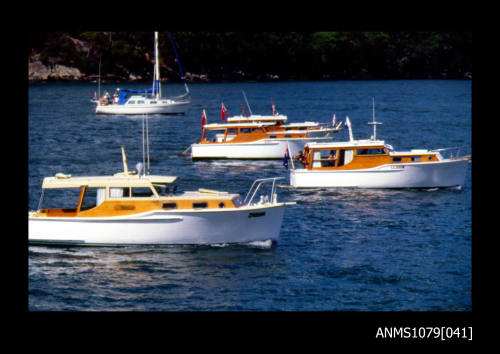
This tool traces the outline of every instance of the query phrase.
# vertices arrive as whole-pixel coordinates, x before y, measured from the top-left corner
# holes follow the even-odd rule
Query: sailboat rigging
[[[159,59],[159,43],[158,32],[154,32],[155,63],[152,88],[148,90],[117,89],[112,98],[107,92],[97,100],[93,100],[96,105],[95,113],[112,114],[184,114],[188,107],[191,101],[189,90],[181,69],[181,74],[185,85],[186,93],[180,96],[167,98],[162,98]],[[179,67],[181,68],[177,53],[172,38],[171,33],[169,33]],[[99,83],[100,81],[100,73],[99,75]]]

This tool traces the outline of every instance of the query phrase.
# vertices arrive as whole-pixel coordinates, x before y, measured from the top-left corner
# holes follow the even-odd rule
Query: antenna
[[[143,143],[142,141],[143,155],[143,166],[147,166],[144,170],[144,175],[146,175],[146,169],[149,176],[150,172],[150,167],[149,146],[149,134],[148,123],[148,119],[147,115],[143,115],[142,124],[142,135]],[[144,127],[146,126],[146,138],[145,135],[145,131]],[[147,156],[147,165],[146,164],[146,154]],[[146,147],[145,149],[145,145],[146,143]]]
[[[128,175],[128,171],[126,155],[124,146],[121,147],[122,154],[122,158],[124,170],[124,174],[127,175]]]
[[[101,92],[100,88],[101,84],[101,60],[102,56],[100,56],[99,63],[99,69],[98,86],[98,98],[99,100],[101,96],[100,92]]]
[[[345,123],[348,128],[349,138],[349,139],[351,142],[354,141],[352,130],[351,122],[350,121],[348,116],[346,116],[346,118]]]
[[[371,138],[371,140],[375,141],[376,139],[376,126],[378,125],[382,125],[382,123],[380,122],[376,122],[375,119],[375,108],[374,97],[372,97],[372,122],[368,122],[369,125],[373,125],[373,135]]]
[[[148,117],[147,114],[145,119],[146,121],[146,135],[147,153],[147,174],[150,175],[150,165],[149,140],[149,134],[148,121]]]
[[[249,109],[250,115],[253,115],[247,99],[245,92],[242,90],[243,95],[245,99],[248,109]]]

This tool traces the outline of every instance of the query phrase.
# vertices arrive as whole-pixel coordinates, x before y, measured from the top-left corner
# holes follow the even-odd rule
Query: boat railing
[[[329,132],[336,132],[340,131],[343,123],[342,120],[335,125],[331,123],[319,123],[314,130],[307,130],[306,132],[306,136],[311,137],[312,137],[320,133],[322,133],[326,131]]]
[[[442,158],[447,159],[456,159],[463,158],[465,157],[463,153],[464,152],[466,147],[464,146],[457,146],[459,147],[454,147],[431,150],[434,152],[438,152],[441,156]]]
[[[253,200],[260,188],[263,184],[272,182],[272,186],[269,195],[262,195],[259,203],[265,203],[271,201],[273,204],[277,202],[276,191],[276,181],[279,180],[284,179],[284,177],[275,177],[271,178],[264,178],[255,180],[249,190],[244,200],[244,205],[252,205]]]

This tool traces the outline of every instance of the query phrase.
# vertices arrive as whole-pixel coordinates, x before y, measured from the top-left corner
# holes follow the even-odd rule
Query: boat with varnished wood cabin
[[[307,143],[327,141],[333,139],[333,134],[341,129],[342,121],[337,124],[322,124],[310,121],[286,124],[287,117],[283,115],[271,115],[234,116],[227,119],[227,123],[221,123],[203,124],[200,142],[190,145],[192,159],[282,159],[284,152],[288,147],[291,154],[295,154],[304,147]]]
[[[456,154],[446,159],[443,155],[445,151],[452,152],[458,148],[433,150],[419,149],[407,151],[395,151],[392,146],[381,140],[376,140],[376,125],[381,124],[373,119],[373,136],[366,140],[354,140],[352,133],[352,129],[349,118],[345,118],[349,133],[350,141],[321,143],[310,143],[305,146],[304,154],[298,157],[304,168],[297,168],[293,166],[290,170],[290,186],[295,188],[340,187],[365,188],[424,188],[447,187],[461,187],[464,183],[469,157]]]
[[[256,241],[278,240],[284,212],[285,206],[293,203],[277,202],[276,181],[283,177],[260,179],[256,180],[244,200],[239,194],[200,188],[195,191],[179,192],[173,184],[178,177],[141,174],[142,164],[138,164],[138,171],[128,171],[125,153],[122,147],[124,171],[110,176],[74,177],[62,174],[45,178],[42,185],[42,195],[38,209],[29,213],[29,244],[98,245],[140,245],[244,243]],[[79,196],[71,208],[42,208],[44,193],[54,189],[61,190],[76,190]],[[262,185],[272,183],[272,187],[266,189]]]

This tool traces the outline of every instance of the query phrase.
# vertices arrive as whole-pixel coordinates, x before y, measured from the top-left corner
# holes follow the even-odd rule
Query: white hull
[[[264,139],[257,142],[245,143],[202,144],[195,144],[191,145],[191,155],[192,159],[207,158],[248,159],[280,159],[284,157],[285,151],[288,145],[290,157],[295,156],[299,150],[303,150],[305,145],[310,142],[320,142],[332,139],[329,136],[322,138],[281,139]]]
[[[195,210],[164,211],[158,210],[129,216],[100,218],[66,217],[29,217],[29,243],[50,244],[95,245],[178,244],[196,244],[241,243],[266,240],[278,240],[284,211],[284,203],[279,203],[271,206],[265,206],[259,205],[234,209],[212,210],[199,211]]]
[[[462,186],[464,183],[468,160],[464,159],[458,159],[456,160],[445,160],[434,162],[390,164],[367,169],[326,171],[328,170],[312,170],[302,169],[290,170],[290,185],[297,188],[334,187],[375,188],[420,188],[443,187]]]
[[[123,105],[115,104],[103,106],[99,105],[96,106],[96,113],[107,114],[184,114],[188,107],[190,102],[188,101],[183,101],[179,102],[165,104],[136,104],[132,105],[126,104]]]

